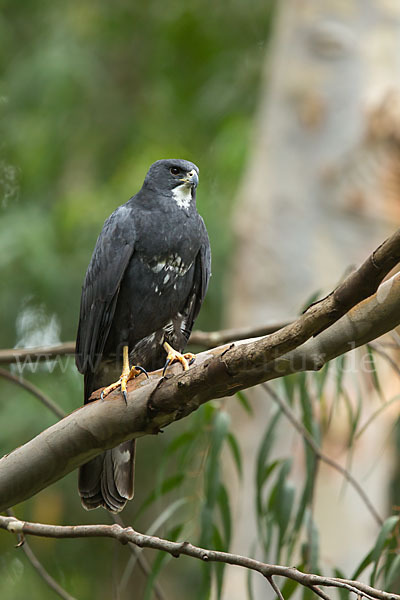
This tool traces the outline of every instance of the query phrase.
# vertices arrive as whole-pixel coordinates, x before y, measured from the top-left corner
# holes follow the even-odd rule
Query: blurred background
[[[140,188],[147,169],[157,158],[188,158],[200,167],[198,207],[207,225],[213,253],[213,278],[196,327],[209,331],[229,326],[256,325],[294,317],[308,301],[331,290],[350,267],[364,259],[396,226],[399,218],[400,158],[399,42],[400,7],[388,0],[377,7],[372,0],[337,2],[255,0],[250,4],[237,0],[222,4],[204,0],[136,3],[83,0],[62,5],[47,0],[19,3],[2,0],[0,18],[0,274],[0,347],[9,348],[54,344],[75,339],[82,281],[98,234],[106,217]],[[269,554],[259,538],[261,513],[255,518],[255,467],[260,445],[271,418],[271,401],[256,391],[235,400],[210,403],[189,418],[168,428],[164,435],[139,441],[135,498],[121,516],[136,529],[283,562],[285,555]],[[143,553],[145,564],[109,540],[31,540],[31,547],[55,579],[75,598],[250,598],[265,597],[265,582],[250,584],[239,570],[213,569],[183,557],[177,562],[153,553]],[[340,496],[341,480],[321,470],[315,495],[309,502],[320,535],[319,552],[329,569],[336,565],[349,577],[380,530],[350,490]],[[326,449],[335,451],[344,460],[358,406],[365,420],[400,391],[386,363],[378,367],[386,385],[377,385],[376,368],[360,375],[357,354],[347,389],[355,393],[354,403],[340,381],[333,395],[336,419],[321,427]],[[395,503],[395,402],[352,454],[353,468],[385,518]],[[7,453],[56,421],[56,417],[28,393],[0,377],[0,453]],[[103,511],[83,512],[77,492],[75,472],[16,508],[16,515],[27,520],[58,524],[113,522]],[[9,534],[0,534],[0,594],[10,600],[55,598],[55,594],[39,577]],[[68,413],[82,404],[82,382],[71,356],[10,371],[31,381]],[[297,456],[297,441],[286,425],[276,431],[275,456]],[[300,487],[307,466],[300,459],[285,470],[290,485]],[[309,394],[311,414],[319,424],[322,410],[311,402],[332,397],[319,386],[319,396]],[[306,389],[305,380],[292,381],[291,400]],[[374,449],[378,447],[384,463],[376,467]],[[332,513],[331,497],[341,498]],[[273,512],[274,498],[264,505]]]

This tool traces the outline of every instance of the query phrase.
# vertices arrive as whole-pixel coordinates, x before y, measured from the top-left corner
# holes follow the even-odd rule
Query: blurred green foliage
[[[219,327],[223,318],[224,280],[228,265],[231,239],[230,218],[236,189],[245,164],[271,24],[271,1],[256,0],[250,4],[237,0],[219,4],[209,0],[132,2],[83,0],[67,3],[33,0],[22,2],[2,1],[0,19],[0,269],[1,277],[0,316],[1,348],[54,342],[75,338],[82,279],[101,225],[110,212],[139,189],[149,165],[158,158],[175,157],[191,159],[199,165],[201,177],[197,203],[209,230],[213,253],[213,279],[198,325],[209,329]],[[73,542],[32,539],[31,546],[55,578],[76,598],[111,599],[115,580],[121,575],[130,553],[106,540]],[[26,392],[0,379],[1,453],[10,451],[56,420]],[[85,513],[80,506],[76,488],[76,474],[72,474],[16,509],[17,517],[52,523],[111,522],[104,512]],[[187,430],[187,422],[169,428],[163,439],[145,439],[140,442],[137,475],[137,497],[124,514],[127,522],[145,530],[163,510],[165,494],[135,518],[145,498],[155,489],[154,466],[161,461],[164,449]],[[11,600],[34,599],[55,597],[34,571],[10,535],[0,535],[0,596]],[[82,402],[82,383],[70,358],[22,373],[69,412]],[[206,509],[224,512],[225,522],[218,524],[226,542],[230,535],[224,487],[208,488],[201,468],[192,467],[188,491],[198,502],[198,512],[187,515],[197,539],[201,538],[200,523]],[[185,558],[170,563],[164,584],[171,597],[187,597],[187,590],[204,582],[201,568]],[[209,408],[195,417],[197,458],[202,466],[213,439],[221,441]],[[143,597],[147,580],[136,570],[121,598]],[[208,533],[215,542],[219,534],[210,516]],[[215,474],[215,460],[205,470],[209,477]],[[219,446],[209,453],[215,459]]]

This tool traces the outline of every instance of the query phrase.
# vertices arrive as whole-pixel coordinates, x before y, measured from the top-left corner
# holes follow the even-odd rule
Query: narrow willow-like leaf
[[[395,581],[400,579],[400,554],[393,554],[393,559],[391,562],[389,567],[386,572],[384,580],[384,589],[390,590],[391,586]]]
[[[220,454],[224,440],[228,433],[230,421],[229,415],[224,410],[216,412],[211,435],[211,446],[207,462],[206,475],[206,501],[209,506],[215,506],[220,483]]]
[[[325,385],[327,381],[327,377],[329,372],[329,368],[331,364],[331,362],[327,362],[322,368],[322,369],[314,374],[314,380],[316,383],[316,388],[318,399],[320,400],[324,393]]]
[[[291,374],[293,375],[288,375],[282,378],[281,383],[282,383],[283,391],[288,402],[290,406],[293,406],[295,392],[297,385],[298,378],[297,374]]]
[[[282,594],[285,600],[289,600],[298,587],[299,583],[289,578],[287,578],[284,583],[281,589]],[[301,571],[304,570],[304,564],[294,567]]]
[[[308,560],[309,568],[310,572],[315,573],[319,573],[319,533],[314,521],[313,514],[309,508],[307,511],[307,521],[308,543]]]
[[[254,571],[251,569],[247,569],[246,586],[247,592],[247,596],[248,600],[255,600],[253,588],[253,577]]]
[[[232,528],[231,514],[229,497],[225,487],[223,484],[221,484],[218,496],[218,503],[220,511],[224,532],[224,549],[227,551],[230,545]]]
[[[191,448],[197,436],[201,435],[201,431],[199,428],[198,432],[191,431],[187,431],[178,436],[170,442],[161,458],[157,472],[156,479],[156,485],[154,491],[156,498],[160,496],[163,484],[166,478],[166,474],[167,466],[172,456],[182,450],[182,454],[186,460],[191,458]],[[180,472],[184,472],[181,464]]]
[[[399,521],[400,517],[396,516],[392,516],[385,520],[380,531],[375,545],[373,549],[371,558],[374,565],[370,578],[370,585],[373,586],[375,585],[376,576],[379,562],[383,551],[388,542],[388,537],[392,532],[394,528]]]
[[[281,416],[281,411],[277,411],[272,418],[266,431],[257,456],[256,475],[256,503],[257,515],[262,516],[263,512],[262,504],[263,492],[263,487],[266,480],[265,474],[269,456],[274,440],[275,428]]]
[[[223,411],[216,411],[214,417],[211,434],[210,443],[210,448],[205,471],[205,501],[201,513],[201,531],[200,544],[210,548],[213,526],[214,508],[216,504],[221,485],[220,474],[220,455],[224,441],[228,433],[230,421],[229,415]]]
[[[229,446],[231,450],[232,455],[240,480],[242,477],[242,461],[240,448],[237,439],[230,431],[227,435],[227,439]]]
[[[225,567],[225,563],[215,563],[211,566],[215,574],[216,580],[217,596],[217,600],[220,600],[222,595],[223,579]],[[227,548],[225,546],[220,532],[218,528],[214,524],[213,533],[213,539],[212,537],[213,544],[213,548],[219,551],[226,551]]]
[[[335,359],[336,377],[336,398],[338,399],[341,395],[343,391],[343,382],[345,370],[345,365],[347,361],[347,356],[344,354]]]
[[[236,396],[244,409],[248,414],[252,416],[253,414],[253,409],[246,395],[243,391],[236,392]]]
[[[294,486],[287,481],[287,477],[290,472],[292,465],[292,459],[286,459],[280,470],[277,483],[276,494],[275,515],[276,513],[277,523],[279,530],[278,544],[280,549],[282,548],[284,541],[285,534],[289,524],[293,506],[295,493]]]
[[[246,585],[247,593],[247,599],[250,600],[255,600],[254,598],[253,583],[253,577],[254,571],[251,569],[247,569]],[[253,557],[255,553],[257,545],[254,541],[250,548],[249,556]]]
[[[176,451],[181,449],[181,448],[186,446],[192,442],[196,436],[195,431],[186,431],[181,434],[173,439],[169,444],[166,450],[166,454],[169,456],[173,455]]]
[[[351,578],[351,579],[356,580],[373,561],[372,556],[373,552],[372,548],[362,560],[354,572]]]
[[[300,396],[300,400],[302,411],[302,422],[305,428],[313,435],[313,416],[312,399],[309,392],[307,378],[307,374],[301,372],[299,379]]]
[[[369,371],[371,375],[373,385],[377,393],[382,401],[384,401],[384,395],[380,383],[375,361],[373,350],[371,346],[367,343],[366,347],[368,355],[370,368]]]

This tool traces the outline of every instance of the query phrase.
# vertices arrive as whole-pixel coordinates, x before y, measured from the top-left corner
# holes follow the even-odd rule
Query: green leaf
[[[314,520],[311,510],[307,510],[307,514],[308,546],[308,563],[310,571],[314,573],[319,573],[319,568],[318,564],[319,562],[319,533]]]
[[[345,370],[345,365],[347,361],[347,357],[344,353],[335,359],[336,377],[336,397],[339,398],[343,391],[343,381]]]
[[[256,473],[256,507],[258,519],[263,515],[263,490],[264,484],[268,476],[268,459],[273,444],[275,432],[275,428],[282,414],[279,409],[272,418],[266,431],[257,456]]]
[[[218,505],[220,510],[221,518],[224,530],[224,550],[228,551],[231,539],[231,533],[232,527],[231,518],[231,514],[229,498],[228,494],[224,485],[221,483],[220,490],[218,496]]]
[[[221,600],[220,599],[222,595],[223,579],[225,567],[225,563],[213,563],[212,567],[214,571],[216,576],[217,590],[217,600]],[[226,551],[219,529],[214,525],[213,532],[213,547],[218,551]]]
[[[390,590],[390,588],[394,582],[400,578],[400,554],[396,554],[393,559],[386,573],[384,583],[384,589]]]
[[[244,409],[249,415],[253,415],[253,409],[245,394],[241,391],[237,392],[236,391],[236,396],[240,403]]]
[[[254,571],[251,569],[247,569],[246,585],[247,591],[247,600],[254,600],[253,581],[253,577]],[[256,543],[252,542],[254,543],[251,546],[249,556],[254,556],[256,548]]]
[[[376,367],[373,351],[372,347],[368,343],[366,346],[369,360],[370,371],[372,379],[373,385],[375,389],[381,400],[384,400],[384,395],[382,389],[380,385],[379,379]]]
[[[351,578],[351,579],[356,580],[365,569],[370,565],[373,560],[372,558],[373,550],[370,550],[367,554],[362,560],[360,564],[359,564]]]
[[[236,467],[239,477],[242,478],[242,463],[240,447],[236,438],[230,431],[227,435],[227,440],[229,444],[234,462],[235,462]]]
[[[229,415],[224,411],[220,410],[215,412],[212,426],[210,444],[210,450],[207,459],[205,471],[205,501],[201,513],[201,529],[200,544],[206,547],[210,547],[213,524],[213,514],[220,490],[221,485],[220,474],[220,454],[229,429],[230,419]]]
[[[370,585],[374,587],[378,566],[378,564],[383,551],[388,542],[388,537],[392,532],[394,528],[399,522],[399,516],[394,515],[386,519],[381,529],[379,534],[375,545],[373,549],[371,558],[374,563],[373,570],[370,577]]]
[[[228,433],[230,421],[229,415],[224,411],[217,411],[214,418],[211,436],[211,448],[207,459],[206,472],[206,501],[208,505],[212,507],[215,505],[219,489],[220,479],[220,454],[224,440]]]
[[[285,376],[280,380],[283,386],[283,390],[290,406],[293,406],[294,396],[298,378],[297,374],[293,374]]]
[[[308,385],[308,379],[306,373],[301,373],[299,377],[300,397],[301,406],[302,410],[302,422],[305,428],[313,435],[313,409],[312,398],[309,392]]]
[[[314,376],[316,383],[318,399],[321,400],[322,397],[324,392],[325,385],[328,380],[327,376],[328,376],[329,369],[331,362],[327,362],[319,371],[314,374]]]
[[[280,548],[282,547],[286,531],[289,524],[295,496],[295,489],[293,485],[286,480],[292,466],[292,459],[286,459],[282,465],[279,474],[276,489],[275,513],[279,530],[279,536],[278,543]]]
[[[282,594],[285,600],[289,600],[300,584],[296,581],[292,580],[294,579],[287,578],[281,589]],[[304,568],[304,564],[294,568],[298,568],[297,569],[302,571]]]
[[[193,441],[195,437],[195,431],[185,431],[171,441],[166,450],[166,453],[169,457],[182,447],[187,445]]]

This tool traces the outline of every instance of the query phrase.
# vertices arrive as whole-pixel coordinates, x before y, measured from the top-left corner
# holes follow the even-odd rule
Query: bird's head
[[[194,163],[181,159],[164,159],[159,160],[152,164],[148,172],[144,181],[143,187],[152,189],[161,194],[172,194],[178,206],[186,209],[190,203],[190,199],[194,198],[195,193],[199,180],[199,169]]]

